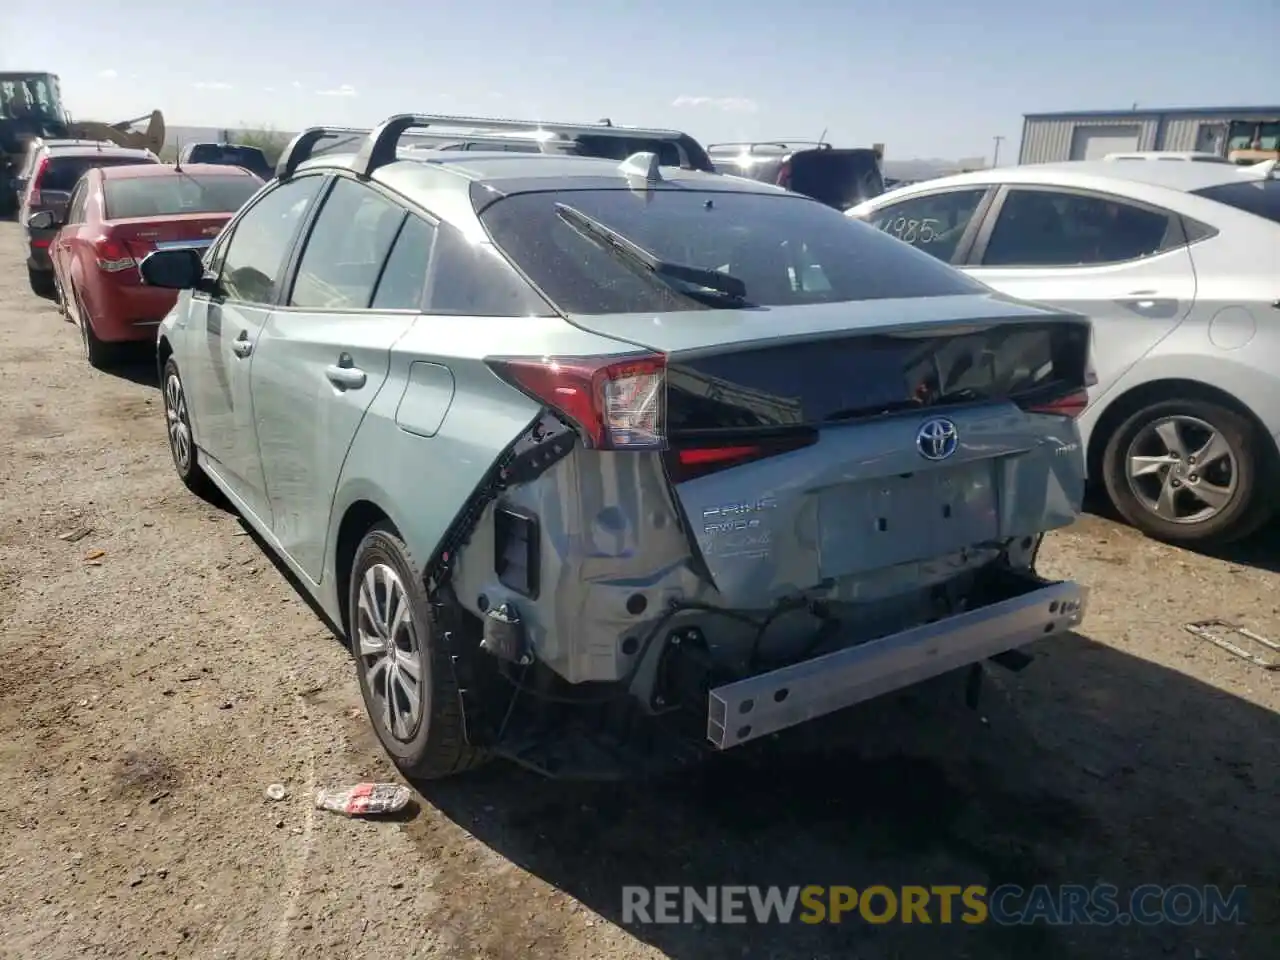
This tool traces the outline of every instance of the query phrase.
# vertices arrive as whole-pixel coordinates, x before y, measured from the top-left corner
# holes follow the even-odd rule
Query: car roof
[[[408,150],[401,146],[395,161],[376,168],[370,178],[479,240],[484,240],[471,193],[476,186],[497,199],[515,194],[552,190],[623,189],[637,185],[622,169],[623,162],[612,159],[551,153],[531,153],[500,151],[446,151]],[[746,179],[674,167],[661,167],[662,182],[652,188],[660,190],[692,189],[725,193],[784,194],[805,202],[818,202],[775,186]],[[327,153],[309,158],[298,166],[295,175],[326,170],[353,170],[357,153]]]
[[[101,141],[89,139],[57,138],[47,138],[36,141],[37,145],[49,149],[64,149],[80,147],[95,148],[99,145],[106,146],[115,146],[109,141]]]
[[[981,185],[999,183],[1048,184],[1104,189],[1122,189],[1125,183],[1141,184],[1184,192],[1188,192],[1225,184],[1248,181],[1247,167],[1225,164],[1197,163],[1123,162],[1100,160],[1096,161],[1072,161],[991,168],[922,181],[903,189],[916,193],[947,186]],[[875,200],[883,203],[886,193]]]
[[[135,179],[145,177],[153,177],[176,176],[184,174],[204,174],[220,176],[254,176],[250,172],[240,167],[227,165],[196,163],[182,165],[181,169],[172,164],[160,163],[141,163],[99,168],[104,179]]]
[[[84,157],[103,155],[115,157],[136,157],[140,159],[155,158],[155,154],[148,150],[144,149],[129,148],[106,144],[99,146],[73,146],[59,149],[59,156]]]
[[[560,154],[489,151],[431,151],[400,148],[396,161],[377,168],[371,178],[448,219],[455,217],[439,205],[451,206],[444,194],[456,194],[471,216],[461,213],[461,207],[456,208],[461,219],[474,219],[469,192],[473,184],[489,189],[495,197],[549,189],[625,189],[633,182],[622,169],[622,162],[611,159]],[[674,167],[662,167],[660,174],[662,181],[655,189],[690,188],[722,192],[778,194],[783,189],[749,180]],[[352,169],[356,154],[322,154],[299,165],[298,174],[315,170]]]

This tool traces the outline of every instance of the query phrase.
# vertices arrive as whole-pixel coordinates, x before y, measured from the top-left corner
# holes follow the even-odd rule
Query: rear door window
[[[1253,214],[1276,223],[1280,223],[1280,181],[1268,180],[1267,181],[1228,183],[1191,192],[1196,195],[1225,204],[1238,210]]]
[[[351,179],[339,178],[325,200],[312,228],[301,257],[289,302],[290,306],[317,309],[365,309],[369,307],[384,262],[406,215],[404,210],[374,190]]]
[[[405,221],[387,259],[372,302],[372,308],[378,310],[422,310],[424,292],[436,228],[418,216],[410,214]]]
[[[87,204],[88,190],[88,181],[83,179],[76,184],[68,203],[68,213],[66,219],[67,224],[84,223]]]
[[[547,305],[491,244],[470,242],[454,228],[443,223],[437,230],[427,298],[427,311],[436,314],[512,317],[549,315]]]
[[[882,207],[864,218],[874,227],[945,262],[951,262],[959,244],[987,190],[986,186],[968,189],[954,190],[914,197]]]
[[[1011,188],[1002,205],[982,259],[982,266],[1026,266],[1059,267],[1100,265],[1137,260],[1161,252],[1176,240],[1181,243],[1181,234],[1168,215],[1107,197],[1037,189]]]

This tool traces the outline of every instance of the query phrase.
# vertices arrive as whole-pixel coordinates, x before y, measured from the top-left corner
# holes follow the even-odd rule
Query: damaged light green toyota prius
[[[188,487],[223,492],[349,640],[367,710],[382,744],[406,776],[441,778],[498,755],[552,775],[610,776],[669,769],[944,673],[992,660],[1016,669],[1028,662],[1022,646],[1080,624],[1086,595],[1078,584],[1038,578],[1033,563],[1043,533],[1072,523],[1081,508],[1083,465],[1076,422],[1092,382],[1089,321],[1006,298],[933,258],[807,197],[707,170],[699,145],[682,132],[528,122],[530,150],[483,150],[482,121],[398,115],[361,138],[356,154],[317,154],[322,128],[299,134],[266,184],[207,249],[154,251],[139,266],[146,283],[183,291],[158,333],[158,358],[173,461]],[[403,133],[452,123],[471,127],[468,151],[403,148]]]

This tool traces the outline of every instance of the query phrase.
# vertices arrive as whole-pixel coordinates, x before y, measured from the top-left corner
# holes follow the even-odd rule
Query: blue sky
[[[843,0],[593,0],[530,3],[519,0],[214,0],[210,2],[62,0],[50,7],[19,1],[0,14],[0,69],[43,69],[61,74],[67,107],[80,118],[119,119],[161,108],[171,124],[295,129],[314,124],[368,125],[393,112],[437,112],[586,121],[609,115],[617,123],[676,126],[703,140],[817,136],[825,127],[832,142],[855,145],[884,142],[889,157],[973,157],[990,154],[994,136],[1002,134],[1004,156],[1016,155],[1023,113],[1053,110],[1280,103],[1280,0],[1080,0],[1046,3],[994,0],[870,4]]]

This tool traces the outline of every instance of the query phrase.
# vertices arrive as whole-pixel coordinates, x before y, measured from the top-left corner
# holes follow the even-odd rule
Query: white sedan
[[[995,168],[922,182],[881,195],[847,212],[975,277],[1002,293],[1087,314],[1094,322],[1094,358],[1097,380],[1080,423],[1090,479],[1101,482],[1119,513],[1150,536],[1187,545],[1231,541],[1256,530],[1275,513],[1280,472],[1280,187],[1274,161],[1247,167],[1205,163],[1120,162],[1103,160]]]

